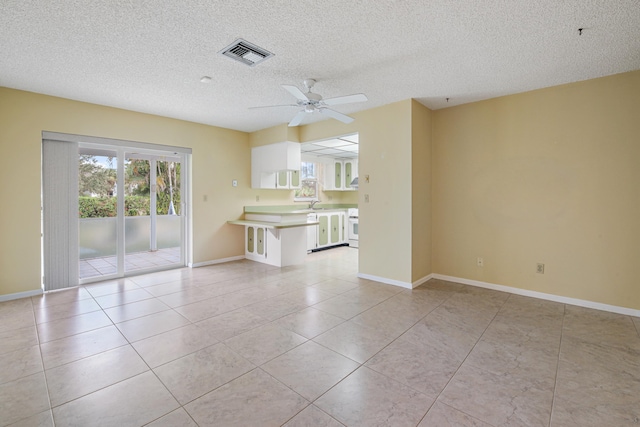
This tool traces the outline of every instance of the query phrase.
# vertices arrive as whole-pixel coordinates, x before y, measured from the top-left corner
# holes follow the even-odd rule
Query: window
[[[301,162],[301,184],[300,188],[295,190],[294,201],[311,201],[318,200],[318,169],[317,164],[310,162]]]

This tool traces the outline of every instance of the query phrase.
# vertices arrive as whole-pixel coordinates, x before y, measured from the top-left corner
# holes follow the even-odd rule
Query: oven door
[[[358,240],[358,218],[349,218],[348,221],[349,226],[348,231],[348,239],[351,240]]]

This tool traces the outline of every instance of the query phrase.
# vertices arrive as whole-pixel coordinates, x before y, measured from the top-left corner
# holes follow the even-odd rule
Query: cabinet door
[[[351,182],[353,178],[353,166],[352,162],[345,162],[344,165],[344,184],[343,188],[348,189],[352,188],[351,187]]]
[[[331,217],[331,244],[335,244],[340,243],[340,214],[332,214]]]
[[[343,188],[342,181],[342,163],[337,161],[335,162],[334,163],[334,188],[337,189],[341,189]]]
[[[288,188],[288,171],[284,170],[286,171],[279,171],[277,174],[277,188]]]
[[[257,252],[260,256],[265,254],[265,229],[263,228],[257,228]]]
[[[318,247],[322,247],[328,245],[329,241],[328,239],[329,233],[328,215],[319,215],[318,218],[319,223],[318,228]]]
[[[294,171],[290,171],[290,188],[294,189],[296,188],[300,188],[300,171],[296,170],[292,170]]]
[[[315,226],[307,226],[307,251],[311,251],[315,249],[316,249],[317,245],[316,240],[317,242],[318,225],[313,225]]]
[[[255,235],[255,231],[254,227],[247,227],[247,252],[252,253],[254,253],[255,246],[254,245]]]
[[[341,243],[345,243],[348,241],[347,232],[347,215],[346,213],[342,213],[340,214],[341,228]]]

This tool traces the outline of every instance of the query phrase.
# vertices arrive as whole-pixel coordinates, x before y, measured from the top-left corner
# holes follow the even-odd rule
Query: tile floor
[[[131,253],[126,254],[125,259],[125,271],[129,272],[137,270],[180,263],[180,247],[160,249],[156,251],[150,251]],[[81,279],[114,274],[117,272],[117,261],[115,256],[110,256],[106,257],[100,257],[84,259],[79,260],[79,278]]]
[[[411,291],[356,278],[357,249],[340,248],[309,255],[305,265],[280,269],[248,261],[242,261],[195,269],[181,269],[89,285],[32,298],[0,303],[0,425],[39,426],[288,426],[636,426],[640,425],[640,319],[434,280]]]

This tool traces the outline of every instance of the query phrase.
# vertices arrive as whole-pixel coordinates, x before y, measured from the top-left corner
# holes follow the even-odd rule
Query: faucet
[[[311,201],[309,205],[309,209],[314,209],[315,204],[319,202],[319,200],[315,200]]]

